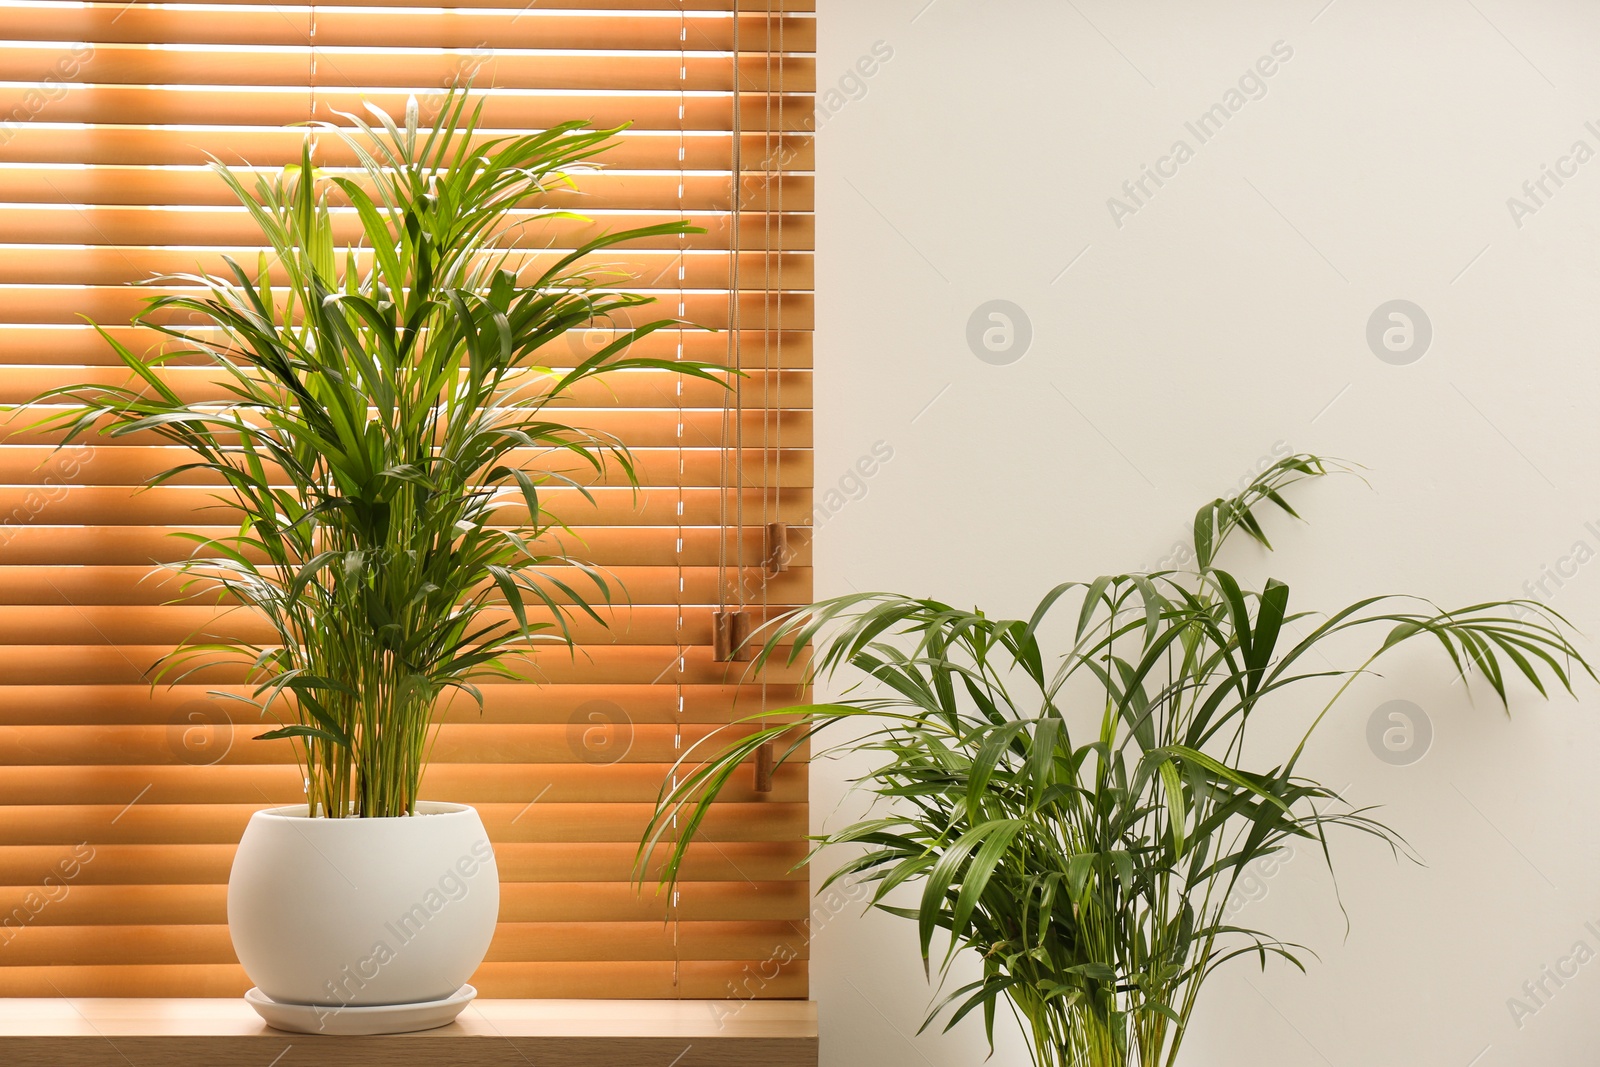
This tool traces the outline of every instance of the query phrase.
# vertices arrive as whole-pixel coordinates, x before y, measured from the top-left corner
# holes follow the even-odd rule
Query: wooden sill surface
[[[333,1037],[288,1033],[268,1028],[241,999],[0,999],[0,1062],[10,1067],[199,1067],[235,1063],[274,1067],[423,1067],[567,1067],[600,1063],[612,1067],[713,1067],[815,1067],[817,1060],[817,1005],[806,1001],[477,1000],[450,1026],[410,1034],[374,1037]]]

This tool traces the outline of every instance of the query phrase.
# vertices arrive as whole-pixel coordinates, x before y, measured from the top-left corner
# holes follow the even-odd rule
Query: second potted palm
[[[1476,674],[1505,706],[1517,679],[1540,695],[1592,670],[1571,642],[1565,620],[1533,601],[1489,602],[1447,612],[1413,597],[1370,596],[1326,615],[1291,610],[1289,586],[1273,579],[1253,590],[1215,563],[1221,545],[1240,532],[1266,545],[1261,510],[1290,509],[1285,491],[1334,468],[1316,456],[1286,456],[1234,497],[1202,506],[1193,523],[1197,570],[1116,574],[1055,586],[1026,618],[1007,620],[924,597],[869,592],[824,601],[779,620],[761,637],[755,665],[800,658],[815,641],[815,669],[857,683],[838,701],[752,717],[688,750],[671,772],[639,851],[641,879],[660,845],[668,854],[662,877],[671,884],[718,794],[770,743],[786,758],[856,753],[867,762],[858,785],[874,801],[870,815],[822,835],[810,860],[831,859],[823,887],[845,878],[867,888],[871,906],[915,922],[925,966],[943,976],[964,956],[980,977],[951,991],[927,1023],[945,1014],[947,1028],[976,1011],[990,1032],[1003,1009],[1016,1015],[1038,1067],[1173,1067],[1206,980],[1231,959],[1280,957],[1299,967],[1300,948],[1239,924],[1228,901],[1254,865],[1288,847],[1304,846],[1327,858],[1330,827],[1370,834],[1401,848],[1392,831],[1301,770],[1307,738],[1373,664],[1417,640],[1438,644],[1462,679]],[[1264,751],[1256,724],[1288,714],[1303,737],[1285,753]],[[1336,667],[1330,658],[1364,638],[1371,652],[1352,667]]]

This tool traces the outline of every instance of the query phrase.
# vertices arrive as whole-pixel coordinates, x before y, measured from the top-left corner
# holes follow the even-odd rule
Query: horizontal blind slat
[[[678,51],[681,22],[689,49],[700,51],[731,51],[734,33],[732,16],[687,12],[681,17],[648,17],[635,12],[606,14],[525,7],[470,6],[452,9],[398,8],[374,19],[372,12],[330,3],[315,12],[316,45],[320,48],[378,48],[481,49],[484,58],[511,49]],[[1,34],[14,41],[281,46],[306,46],[310,43],[311,11],[277,4],[184,10],[167,4],[120,3],[10,7]],[[748,14],[739,18],[740,47],[747,52],[782,47],[789,52],[814,52],[815,19],[807,17],[774,19]]]
[[[132,288],[123,286],[57,287],[0,286],[0,322],[68,325],[89,319],[127,322],[146,305],[147,300],[158,295],[204,296],[204,289],[158,286]],[[688,293],[683,298],[683,316],[701,328],[723,330],[733,323],[726,294]],[[746,329],[759,329],[768,324],[776,325],[777,304],[760,293],[740,293],[739,324]],[[812,327],[813,303],[810,293],[801,292],[784,295],[783,325],[803,330]],[[655,320],[676,318],[677,307],[651,309],[648,305],[637,309],[640,324]],[[173,308],[150,315],[149,322],[183,325],[190,311]]]
[[[258,805],[150,804],[142,802],[134,805],[93,805],[0,807],[0,846],[76,844],[83,826],[104,826],[95,844],[235,844]],[[562,803],[542,798],[538,804],[479,805],[478,811],[495,841],[535,843],[588,842],[637,842],[645,829],[654,805],[631,803]],[[709,842],[794,840],[808,833],[806,804],[717,802],[708,814],[703,839]]]
[[[0,244],[0,285],[127,285],[127,279],[163,274],[221,274],[228,269],[224,256],[253,271],[262,249],[251,245],[220,248],[154,248],[142,246],[27,246]],[[626,249],[596,259],[621,277],[631,279],[630,290],[654,294],[662,304],[675,298],[678,261],[677,251]],[[764,262],[757,254],[741,253],[738,261],[745,278],[768,279],[773,289],[810,290],[812,283],[812,257],[806,253],[788,253]],[[684,286],[689,289],[725,289],[732,252],[709,251],[684,257]],[[532,251],[518,263],[522,276],[533,276],[553,266],[565,251]],[[276,285],[285,281],[284,269],[269,258],[268,276]],[[18,362],[14,339],[4,354],[5,362]],[[369,253],[356,257],[363,270],[371,266]],[[716,337],[716,347],[725,350],[726,338]],[[649,305],[634,313],[641,318],[649,312]],[[95,350],[108,348],[97,336]],[[653,343],[659,346],[669,342],[657,337]],[[50,341],[58,341],[62,334],[52,333]]]
[[[312,96],[306,86],[252,86],[247,93],[231,86],[185,85],[163,89],[141,85],[68,83],[53,91],[51,99],[37,98],[41,106],[33,106],[25,88],[0,91],[0,116],[13,115],[18,106],[29,119],[54,123],[159,125],[175,124],[282,127],[312,119],[339,121],[339,113],[363,113],[368,102],[394,115],[403,114],[410,93],[376,86],[365,92],[324,86],[317,89],[315,113],[308,111]],[[598,129],[628,125],[636,131],[677,132],[681,124],[686,131],[732,131],[732,100],[729,92],[696,91],[682,97],[677,91],[604,89],[559,92],[507,91],[504,87],[486,96],[482,120],[487,128],[540,129],[579,119]],[[770,109],[763,94],[743,93],[740,125],[747,134],[770,129],[809,134],[817,126],[810,93],[789,93],[773,100]],[[676,165],[675,144],[671,158],[662,160]]]
[[[0,201],[12,204],[124,205],[165,208],[234,207],[238,202],[212,171],[206,168],[63,164],[54,166],[13,166],[0,168]],[[601,171],[574,174],[575,189],[553,189],[541,202],[546,208],[587,212],[686,209],[696,212],[723,212],[731,209],[728,175],[645,174]],[[782,195],[786,211],[803,212],[812,210],[812,178],[793,174],[772,182],[774,196]],[[749,209],[767,194],[767,182],[758,177],[745,179],[742,204]],[[371,191],[366,175],[350,169],[343,173]],[[277,171],[257,165],[254,172],[270,179]],[[240,169],[247,182],[255,180],[251,171]]]
[[[68,682],[54,685],[0,685],[0,725],[27,727],[108,726],[159,726],[167,728],[172,758],[198,763],[253,735],[262,719],[246,705],[216,695],[249,696],[250,686],[179,684],[154,688],[132,684],[85,685]],[[739,685],[737,679],[726,684],[694,684],[682,686],[682,710],[678,705],[677,687],[642,684],[625,685],[594,680],[544,687],[531,695],[525,684],[487,681],[480,687],[483,704],[460,696],[442,708],[440,722],[465,726],[547,724],[567,727],[578,737],[595,723],[592,713],[621,711],[631,724],[722,724],[793,703],[803,695],[798,687],[770,685],[765,708],[758,689]],[[552,800],[561,802],[566,794],[557,792]],[[164,802],[179,802],[163,792]]]
[[[486,962],[569,962],[620,956],[643,961],[764,959],[797,933],[790,922],[780,921],[683,921],[674,929],[661,922],[498,923]],[[227,925],[124,925],[111,928],[31,925],[10,932],[0,967],[43,966],[91,966],[185,964],[226,964],[235,959]],[[805,956],[804,942],[795,948],[799,959]]]
[[[43,909],[27,895],[38,891],[25,886],[0,887],[0,917],[21,908],[32,916],[29,923],[45,926],[214,925],[226,924],[226,885],[78,885]],[[616,882],[561,883],[508,882],[501,885],[500,919],[507,923],[660,922],[659,906],[650,890],[641,894],[634,885]],[[804,920],[810,907],[808,886],[798,882],[729,883],[723,882],[693,882],[682,885],[680,917],[685,920]]]
[[[681,680],[687,684],[724,684],[747,679],[747,663],[714,661],[710,647],[663,645],[583,645],[575,659],[562,652],[551,651],[537,662],[537,676],[541,684],[587,683],[598,677],[620,684],[648,684]],[[70,678],[74,684],[148,684],[150,668],[174,649],[171,645],[122,645],[118,646],[42,645],[0,647],[0,676],[17,685],[50,684],[57,679]],[[199,684],[238,684],[247,680],[243,668],[220,664],[195,670],[186,677]],[[800,667],[769,666],[763,674],[772,682],[795,685],[804,679]]]
[[[259,49],[251,46],[165,47],[154,49],[139,45],[99,44],[87,57],[66,67],[54,66],[62,53],[61,45],[0,41],[0,82],[39,83],[53,68],[59,81],[85,85],[185,85],[298,88],[307,85],[310,48]],[[731,92],[736,71],[731,55],[690,55],[683,57],[639,52],[567,53],[498,53],[476,72],[479,83],[503,89],[592,90]],[[385,51],[317,48],[317,86],[343,89],[394,88],[426,92],[451,83],[471,54],[462,50],[455,54],[416,49],[393,49]],[[788,57],[781,78],[767,67],[763,57],[742,56],[737,71],[743,92],[812,92],[815,86],[815,65],[808,57]],[[0,96],[6,109],[23,94]]]
[[[683,997],[701,999],[745,999],[751,997],[804,998],[807,994],[807,961],[770,962],[758,985],[751,978],[752,968],[766,961],[756,960],[659,962],[635,961],[510,962],[483,964],[470,980],[481,996],[491,998],[669,999]],[[237,964],[182,964],[178,965],[108,965],[89,967],[0,967],[0,996],[39,996],[42,989],[60,991],[43,995],[77,997],[240,997],[252,984]]]
[[[572,407],[612,406],[628,408],[721,408],[726,390],[721,384],[697,378],[683,381],[681,395],[671,375],[649,370],[613,375],[606,384],[580,383],[570,391]],[[128,375],[126,368],[98,367],[18,366],[0,370],[0,404],[24,404],[44,389],[81,384],[124,384]],[[810,373],[796,370],[782,373],[781,382],[773,372],[749,371],[744,386],[747,395],[765,397],[772,408],[810,408],[811,402]],[[167,370],[167,379],[181,396],[198,401],[226,399],[229,395],[221,386],[217,373],[211,369],[174,367]],[[31,457],[36,463],[48,457],[40,454]],[[0,464],[8,451],[0,447]],[[687,442],[693,446],[718,442]],[[0,473],[0,485],[10,480]]]
[[[259,235],[243,210],[217,207],[162,208],[158,207],[75,205],[63,203],[55,205],[0,204],[0,230],[10,243],[101,245],[244,245]],[[595,210],[578,219],[553,219],[540,222],[539,235],[543,244],[566,248],[576,247],[595,237],[600,230],[616,231],[685,221],[699,231],[681,239],[662,236],[631,238],[615,247],[619,249],[671,249],[724,251],[730,247],[730,223],[728,214],[687,212],[686,217],[661,211],[615,212]],[[814,240],[811,215],[792,214],[781,221],[785,236],[779,246],[783,251],[811,250]],[[332,230],[337,241],[353,244],[360,240],[359,223],[352,212],[337,210],[332,213]],[[745,212],[740,221],[740,245],[745,248],[761,240],[768,223],[763,213]],[[515,213],[503,229],[525,226],[532,216]]]
[[[80,864],[72,885],[151,884],[225,884],[235,848],[232,844],[139,845],[105,844],[93,846],[93,859]],[[629,882],[633,877],[637,844],[630,842],[537,843],[495,842],[496,861],[502,878],[510,881],[569,882],[606,881]],[[808,851],[804,840],[785,842],[708,842],[689,846],[683,867],[685,879],[729,882],[756,881],[806,881],[807,871],[793,869]],[[0,885],[32,885],[78,846],[22,845],[0,847]],[[658,849],[653,864],[665,857]]]
[[[9,163],[57,163],[158,166],[196,165],[212,156],[231,166],[278,167],[299,160],[304,131],[257,125],[200,124],[147,127],[100,125],[88,131],[56,121],[53,108],[32,121],[6,130],[0,158]],[[680,140],[674,117],[672,130],[652,130],[635,119],[630,128],[616,133],[602,160],[606,172],[635,170],[658,171],[666,164],[676,164],[675,152]],[[807,133],[750,131],[748,124],[739,141],[744,159],[767,162],[774,170],[804,172],[812,169],[814,138]],[[726,172],[731,168],[733,136],[728,132],[690,130],[682,136],[683,167],[687,172],[707,171]],[[319,142],[319,157],[330,166],[355,166],[360,160],[341,140],[325,138]],[[599,129],[621,125],[593,115],[594,100],[585,97],[582,113]],[[634,97],[633,110],[658,104],[676,110],[676,101]],[[522,131],[511,129],[482,131],[473,141],[478,144]],[[571,104],[564,104],[563,116],[571,118]],[[553,98],[545,106],[559,106]]]
[[[178,749],[161,764],[96,765],[78,768],[70,778],[50,766],[12,766],[0,778],[0,804],[125,804],[134,801],[186,803],[251,803],[263,806],[304,803],[303,779],[291,765],[233,765],[184,762],[182,754],[192,759],[209,758],[183,750],[181,734],[173,743]],[[458,803],[529,803],[548,785],[547,800],[610,802],[653,802],[671,764],[591,763],[574,758],[570,763],[542,765],[538,786],[531,784],[526,768],[509,764],[432,764],[424,771],[424,794],[433,799]],[[723,794],[724,799],[802,802],[806,796],[805,767],[789,763],[777,769],[772,793],[757,794],[750,779],[733,779]],[[0,885],[28,883],[30,868],[20,868],[0,878]],[[39,853],[27,860],[41,859],[46,866],[36,869],[39,878],[61,857]],[[737,684],[740,678],[731,676],[709,684]],[[659,684],[656,678],[642,677],[635,685]],[[593,685],[594,678],[577,680],[583,686]]]
[[[12,528],[24,525],[76,525],[110,527],[181,526],[206,517],[202,510],[216,505],[214,490],[201,487],[166,486],[155,487],[85,485],[55,488],[48,496],[29,486],[0,486],[0,544],[10,537]],[[682,490],[684,510],[679,514],[675,492],[604,488],[588,489],[592,503],[576,489],[559,486],[540,490],[552,514],[570,519],[575,530],[601,526],[674,526],[681,518],[686,526],[716,526],[720,521],[720,504],[726,493],[716,488],[696,487]],[[811,490],[799,488],[785,494],[774,520],[809,526]],[[781,413],[791,443],[808,438],[809,424],[792,413]],[[526,505],[514,504],[503,509],[497,520],[505,524],[525,522],[529,517]],[[742,497],[748,506],[760,507],[761,488],[747,487]],[[0,589],[0,604],[19,602],[12,590]],[[759,421],[759,413],[746,415],[746,421]],[[626,425],[645,426],[646,418]],[[702,420],[712,416],[695,413]]]
[[[33,374],[40,367],[122,367],[101,336],[87,325],[0,324],[0,378],[11,373]],[[746,350],[746,368],[810,369],[813,347],[811,331],[786,330],[766,332],[740,331]],[[651,334],[629,348],[631,353],[656,358],[674,358],[681,335],[684,358],[719,364],[725,357],[729,334],[692,329]],[[616,328],[576,330],[564,341],[541,348],[544,366],[570,369],[616,337]],[[162,343],[163,338],[149,330],[115,325],[103,327],[112,338],[144,354]],[[676,293],[661,293],[657,302],[635,309],[640,321],[676,314]],[[62,384],[93,378],[99,382],[108,371],[96,370],[75,378],[64,377],[69,371],[56,371]],[[18,422],[0,423],[0,442]],[[22,403],[35,394],[31,392],[15,402]],[[695,396],[710,395],[696,388]],[[173,351],[175,342],[161,346]],[[807,406],[803,398],[795,406]]]
[[[80,767],[120,763],[151,764],[172,755],[172,738],[164,725],[95,727],[0,727],[0,734],[15,745],[0,766],[39,766]],[[507,726],[446,724],[437,730],[438,759],[478,765],[510,762],[533,773],[533,767],[582,759],[585,726],[574,732],[565,724],[546,726]],[[675,724],[639,724],[614,728],[601,723],[594,729],[615,733],[620,739],[614,762],[668,764],[682,754]],[[264,723],[249,721],[237,732],[236,741],[216,762],[227,766],[295,764],[295,751],[289,744],[257,741],[253,737],[278,724],[270,720]],[[112,827],[109,817],[117,814],[115,807],[95,833],[99,842],[138,841],[142,817],[124,828],[122,819]],[[710,733],[711,727],[685,725],[681,737],[683,746],[690,746]],[[613,759],[602,738],[591,739],[595,758]],[[748,728],[730,729],[730,737],[749,733]],[[196,838],[184,843],[215,842],[216,838]],[[593,840],[623,840],[610,836]],[[7,839],[0,830],[0,845]],[[155,841],[170,840],[156,835]]]

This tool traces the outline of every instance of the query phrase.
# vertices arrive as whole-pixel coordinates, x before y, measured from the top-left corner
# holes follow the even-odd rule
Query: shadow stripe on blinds
[[[155,339],[125,325],[148,291],[129,286],[154,274],[214,269],[225,255],[253,258],[259,238],[205,165],[210,155],[236,167],[278,168],[298,155],[302,122],[373,103],[395,113],[465,74],[486,97],[484,137],[579,119],[604,127],[629,124],[599,171],[550,201],[588,217],[543,226],[537,242],[555,256],[603,228],[687,219],[706,234],[635,242],[604,257],[660,302],[640,315],[685,318],[704,328],[653,334],[640,353],[722,360],[735,323],[746,369],[742,474],[726,461],[722,390],[645,372],[579,395],[573,421],[614,432],[637,448],[644,491],[600,484],[592,508],[573,491],[551,493],[590,559],[611,569],[629,590],[608,628],[579,626],[580,655],[540,655],[532,684],[486,684],[486,708],[447,707],[423,795],[478,805],[495,843],[504,883],[500,929],[474,984],[488,997],[805,997],[808,890],[792,866],[805,853],[807,787],[804,761],[779,769],[768,793],[737,782],[709,821],[667,925],[665,901],[628,885],[634,843],[674,757],[720,723],[803,697],[797,671],[771,673],[765,693],[712,654],[712,614],[730,583],[764,580],[724,573],[719,516],[736,512],[790,524],[789,568],[763,581],[767,611],[810,601],[811,438],[813,3],[800,0],[540,0],[347,0],[334,4],[232,1],[62,4],[0,0],[0,404],[20,404],[51,385],[126,378],[81,315],[138,347]],[[174,454],[137,437],[57,451],[13,420],[0,447],[0,996],[233,996],[247,988],[225,933],[225,882],[235,843],[251,810],[301,799],[301,782],[287,743],[253,741],[256,721],[233,721],[209,690],[244,692],[237,672],[218,667],[175,688],[150,689],[147,671],[164,652],[200,629],[255,633],[260,626],[216,603],[171,604],[175,583],[151,569],[186,552],[173,530],[214,528],[202,479],[138,491]],[[552,366],[573,366],[615,336],[597,327],[545,351]],[[91,849],[61,900],[34,908],[43,878],[82,848]],[[172,387],[194,398],[218,396],[216,378],[198,366],[169,369]],[[746,560],[763,559],[765,530],[756,521],[731,535]],[[595,709],[619,711],[599,750],[585,743]],[[325,138],[318,159],[331,169],[354,164]],[[333,212],[347,240],[357,233],[347,212]],[[740,189],[739,233],[730,233],[734,190]],[[735,129],[746,174],[733,178]],[[781,159],[781,176],[747,162]]]

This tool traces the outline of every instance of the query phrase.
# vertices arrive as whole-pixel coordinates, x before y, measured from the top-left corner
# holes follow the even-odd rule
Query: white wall
[[[1600,158],[1514,218],[1507,201],[1581,142],[1600,152],[1600,5],[1569,0],[1142,1],[1099,0],[820,0],[819,85],[825,92],[881,41],[893,55],[824,106],[819,145],[817,485],[854,491],[819,530],[818,595],[879,587],[1019,613],[1054,581],[1156,564],[1202,500],[1225,491],[1277,446],[1342,457],[1370,466],[1370,490],[1349,479],[1300,493],[1309,526],[1284,523],[1271,571],[1291,582],[1298,607],[1334,608],[1368,592],[1413,591],[1450,605],[1524,594],[1524,583],[1599,551]],[[1183,1062],[1188,1065],[1592,1065],[1600,963],[1590,961],[1539,1005],[1520,988],[1584,944],[1600,952],[1600,792],[1592,778],[1600,743],[1600,693],[1591,682],[1580,703],[1524,701],[1510,721],[1481,693],[1473,704],[1431,651],[1417,648],[1353,689],[1316,744],[1308,772],[1383,811],[1429,864],[1420,868],[1347,836],[1335,855],[1350,923],[1348,938],[1325,871],[1304,851],[1274,875],[1242,918],[1316,950],[1307,975],[1239,963],[1208,987]],[[813,976],[824,1019],[825,1065],[980,1063],[981,1034],[913,1037],[929,995],[907,923],[851,914],[829,919],[815,936]],[[1031,347],[1009,366],[980,362],[964,337],[970,313],[993,298],[1018,304],[1032,324]],[[1379,704],[1402,697],[1423,709],[1435,736],[1420,762],[1392,766],[1368,747],[1367,722]],[[1380,361],[1365,340],[1369,315],[1394,298],[1419,304],[1433,326],[1431,346],[1409,366]],[[1185,129],[1275,45],[1292,54],[1207,144]],[[1106,202],[1181,139],[1195,154],[1118,225]],[[1600,630],[1600,562],[1543,589],[1581,628]],[[817,822],[833,812],[844,771],[823,765],[814,773]],[[881,440],[894,452],[859,489],[848,471]],[[1024,1064],[1022,1046],[1008,1033],[994,1063]],[[1232,564],[1259,580],[1270,563],[1245,551]],[[1509,997],[1538,1010],[1514,1021]]]

